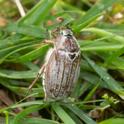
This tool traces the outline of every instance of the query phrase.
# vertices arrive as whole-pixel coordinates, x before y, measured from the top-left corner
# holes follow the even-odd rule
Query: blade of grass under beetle
[[[58,103],[54,103],[53,105],[52,103],[52,107],[61,120],[65,123],[63,124],[76,124],[76,122],[74,122],[74,121],[63,109]]]
[[[84,54],[83,55],[83,56],[85,59],[94,70],[100,77],[100,78],[104,80],[108,88],[110,89],[117,94],[123,99],[124,99],[124,90],[121,85],[117,82],[115,82],[117,81],[113,79],[115,78],[111,78],[113,77],[109,75],[105,69],[106,68],[101,67],[97,65],[89,58]]]
[[[118,1],[119,0],[114,1],[116,0],[107,0],[109,1],[103,0],[99,0],[101,1],[97,1],[95,5],[92,7],[91,8],[89,11],[87,11],[85,15],[76,21],[75,22],[72,27],[73,30],[75,31],[79,31],[83,28],[94,22],[100,15],[101,17],[101,13],[107,9],[107,8],[112,6],[112,5]]]
[[[31,24],[35,25],[39,25],[43,22],[45,18],[48,14],[53,6],[56,2],[58,0],[43,0],[41,1],[32,9],[27,13],[27,15],[19,20],[18,23],[22,24],[26,24],[30,25]]]
[[[41,105],[35,105],[27,108],[23,110],[23,111],[16,115],[13,121],[13,124],[22,124],[21,120],[23,120],[23,118],[27,116],[29,114],[33,112],[37,111],[46,107],[48,105],[46,104],[41,103]]]
[[[89,117],[89,116],[76,106],[73,105],[73,106],[69,104],[65,104],[63,105],[69,109],[74,113],[82,120],[87,124],[96,124],[96,122]]]

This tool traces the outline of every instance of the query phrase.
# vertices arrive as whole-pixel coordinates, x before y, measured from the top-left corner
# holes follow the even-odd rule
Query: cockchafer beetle
[[[63,99],[70,96],[74,88],[79,76],[80,68],[80,48],[75,37],[74,36],[71,30],[66,28],[59,31],[58,35],[56,37],[53,41],[47,40],[46,39],[46,43],[52,43],[54,47],[49,50],[46,56],[45,63],[40,70],[37,77],[39,77],[43,74],[43,80],[42,78],[44,93],[45,91],[45,99]],[[31,85],[29,89],[32,87],[35,82],[36,82],[37,78],[36,78],[32,84]]]

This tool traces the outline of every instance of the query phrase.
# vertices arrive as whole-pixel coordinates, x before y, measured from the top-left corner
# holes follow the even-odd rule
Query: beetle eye
[[[63,31],[62,32],[61,30],[60,35],[63,35]]]
[[[60,31],[60,35],[65,36],[72,36],[74,34],[70,31],[72,30],[67,30],[69,29]]]

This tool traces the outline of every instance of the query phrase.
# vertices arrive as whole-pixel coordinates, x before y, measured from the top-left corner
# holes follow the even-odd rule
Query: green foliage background
[[[114,15],[124,10],[124,0],[99,0],[95,1],[87,0],[71,1],[65,0],[42,0],[37,3],[32,0],[30,1],[23,1],[23,6],[27,6],[27,12],[25,17],[18,17],[18,12],[16,7],[9,8],[2,10],[4,6],[4,0],[0,0],[2,15],[9,12],[7,16],[9,21],[7,26],[0,29],[0,84],[2,88],[13,94],[14,98],[10,98],[15,102],[13,104],[0,109],[0,113],[1,117],[5,116],[5,124],[57,124],[61,123],[68,124],[94,124],[98,123],[103,124],[122,124],[124,121],[124,101],[124,55],[123,57],[124,49],[124,17],[118,20],[114,18]],[[76,101],[66,103],[57,101],[47,102],[43,101],[44,95],[40,79],[32,89],[30,95],[26,96],[28,87],[37,74],[37,73],[44,61],[44,57],[50,45],[42,43],[45,40],[50,38],[49,32],[59,27],[69,25],[72,29],[79,43],[82,54],[80,77],[73,95],[76,99]],[[57,17],[61,17],[65,20],[61,23],[57,22]],[[30,114],[40,111],[40,114],[36,117]],[[15,114],[14,109],[20,109],[19,113]],[[36,99],[28,101],[29,97]],[[17,15],[18,19],[14,19]]]

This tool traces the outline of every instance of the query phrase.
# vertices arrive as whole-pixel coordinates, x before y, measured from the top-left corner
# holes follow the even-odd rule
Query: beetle
[[[45,94],[45,99],[63,99],[70,96],[74,88],[79,76],[80,70],[80,59],[81,61],[80,52],[80,48],[78,43],[71,30],[66,28],[59,31],[58,35],[56,37],[53,41],[47,40],[45,41],[48,43],[52,43],[54,47],[49,50],[47,54],[45,59],[45,63],[40,70],[37,77],[40,77],[41,74],[43,74],[42,83],[43,81],[43,87]],[[37,79],[35,79],[33,83],[30,87],[31,88],[34,83]]]

